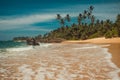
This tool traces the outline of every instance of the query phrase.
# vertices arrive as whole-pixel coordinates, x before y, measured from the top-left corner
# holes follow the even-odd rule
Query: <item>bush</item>
[[[109,31],[105,33],[105,38],[112,38],[112,31]]]
[[[89,37],[85,34],[87,33],[83,33],[80,38],[80,39],[85,40]]]
[[[93,34],[89,36],[90,40],[92,38],[101,37],[102,35],[102,34],[99,30],[98,32]]]
[[[119,35],[119,31],[116,27],[112,29],[113,38],[114,37],[118,37]]]

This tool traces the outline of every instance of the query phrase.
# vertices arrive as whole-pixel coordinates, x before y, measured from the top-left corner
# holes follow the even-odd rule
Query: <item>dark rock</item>
[[[27,43],[28,45],[32,45],[35,46],[40,44],[33,38],[30,38],[28,40],[27,38]]]

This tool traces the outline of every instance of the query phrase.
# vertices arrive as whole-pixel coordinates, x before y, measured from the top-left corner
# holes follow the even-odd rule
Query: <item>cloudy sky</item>
[[[104,19],[102,20],[109,19],[115,22],[116,15],[119,14],[120,14],[120,9],[119,4],[120,6],[120,0],[0,0],[0,40],[10,40],[14,37],[19,36],[34,36],[39,34],[43,34],[48,32],[59,27],[60,27],[59,23],[56,19],[56,14],[60,14],[63,16],[68,13],[69,14],[73,17],[77,16],[80,12],[81,13],[91,5],[92,5],[95,7],[94,12],[94,14],[97,19]]]

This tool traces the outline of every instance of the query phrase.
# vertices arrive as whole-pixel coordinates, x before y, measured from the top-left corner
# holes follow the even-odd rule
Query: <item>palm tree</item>
[[[116,25],[119,31],[119,37],[120,35],[120,13],[119,15],[118,13],[117,18],[115,22]]]
[[[70,21],[70,17],[68,13],[65,18],[69,23]]]
[[[64,19],[61,19],[60,22],[63,27],[64,27],[64,23],[65,25]]]
[[[65,21],[64,23],[64,18],[63,20],[60,14],[57,14],[57,18],[60,22],[60,23],[62,26],[63,28]]]
[[[57,14],[57,19],[60,20],[61,19],[61,15],[59,14]]]
[[[94,24],[95,18],[93,14],[91,17],[91,21],[92,25]]]
[[[104,25],[104,21],[102,19],[101,22],[100,22],[102,26]]]
[[[110,29],[111,28],[110,25],[112,24],[110,20],[108,18],[105,23],[105,27],[106,29]]]
[[[85,20],[87,15],[87,10],[84,10],[83,17]]]
[[[91,13],[89,11],[87,15],[88,17],[89,20],[91,16]]]
[[[116,21],[116,23],[120,23],[120,14],[118,14],[116,18],[117,18]]]
[[[92,12],[94,8],[95,7],[91,6],[89,8],[90,13],[92,13]]]
[[[100,20],[98,18],[96,21],[96,24],[100,24]]]
[[[78,18],[78,22],[80,26],[82,19],[82,14],[79,14]]]
[[[87,14],[87,10],[84,10],[84,14]]]
[[[87,18],[90,18],[92,14],[92,12],[94,8],[93,6],[90,6],[88,12],[87,16],[89,17]]]

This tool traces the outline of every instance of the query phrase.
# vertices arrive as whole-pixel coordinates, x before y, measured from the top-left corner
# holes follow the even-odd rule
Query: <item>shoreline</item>
[[[116,66],[120,68],[120,61],[119,63],[120,59],[120,49],[119,51],[120,47],[120,38],[114,38],[106,39],[103,37],[101,38],[97,38],[85,40],[70,40],[62,42],[62,44],[67,44],[65,43],[70,44],[76,43],[81,44],[91,43],[89,44],[103,45],[107,44],[111,45],[104,48],[108,48],[108,52],[111,53],[112,57],[111,61],[116,65],[118,65]]]
[[[56,44],[50,47],[42,46],[44,47],[36,47],[36,48],[32,50],[19,52],[15,52],[15,54],[12,52],[9,53],[12,55],[9,55],[0,59],[0,79],[16,79],[24,79],[29,80],[27,79],[33,80],[31,79],[37,80],[41,80],[39,79],[45,80],[43,79],[49,80],[53,79],[55,80],[59,79],[66,80],[72,79],[79,80],[86,80],[90,79],[103,80],[103,79],[110,80],[119,80],[120,76],[120,73],[117,73],[120,71],[115,62],[112,61],[111,58],[108,53],[108,49],[103,49],[100,47],[106,48],[110,47],[109,49],[113,51],[113,48],[120,48],[117,46],[112,44],[111,43],[109,47],[109,44],[97,44],[97,43],[92,45],[92,43],[91,43],[87,45],[84,42],[83,45],[79,45],[78,42],[75,45],[70,43],[66,44],[65,45],[63,41],[63,44]],[[111,55],[115,57],[115,59],[113,58],[117,63],[119,60],[118,56],[113,55]],[[120,50],[118,49],[117,49],[118,51]],[[17,54],[20,53],[19,55]],[[92,53],[94,54],[89,54]],[[82,78],[81,76],[82,74]]]
[[[120,49],[119,51],[120,47],[120,43],[116,44],[117,43],[111,43],[113,44],[109,44],[111,45],[107,47],[108,49],[108,53],[109,51],[112,55],[112,62],[116,64],[118,68],[119,67],[120,69],[120,61],[119,63],[120,59]]]

